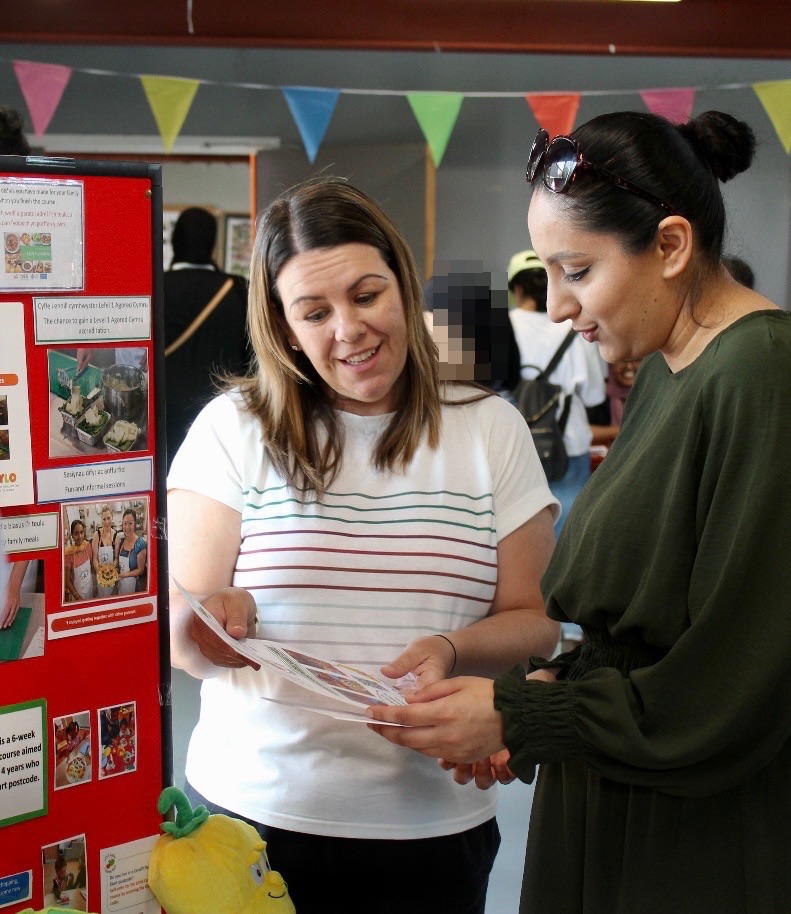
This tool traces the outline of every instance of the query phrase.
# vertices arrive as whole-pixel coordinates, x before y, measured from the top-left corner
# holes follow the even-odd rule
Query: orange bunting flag
[[[580,102],[580,92],[572,94],[526,94],[525,98],[529,105],[539,126],[547,130],[551,138],[558,135],[569,135],[573,130]]]
[[[407,95],[409,103],[430,148],[435,167],[439,167],[457,119],[464,97],[462,93],[412,93]]]
[[[641,91],[640,95],[649,112],[659,115],[676,124],[685,124],[690,118],[695,98],[695,90],[690,88],[681,88],[679,89],[662,89]]]
[[[791,154],[791,80],[754,83],[752,87],[766,111],[787,154]]]
[[[13,61],[13,67],[30,115],[35,136],[39,137],[44,134],[59,104],[73,69],[67,66],[26,61]]]
[[[191,106],[200,83],[198,80],[155,76],[141,76],[140,79],[156,122],[166,151],[170,152],[180,132]]]

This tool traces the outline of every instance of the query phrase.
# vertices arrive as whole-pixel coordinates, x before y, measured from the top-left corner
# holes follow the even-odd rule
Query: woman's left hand
[[[379,726],[372,722],[369,727],[391,742],[452,763],[475,763],[504,750],[502,722],[501,714],[494,709],[494,684],[492,680],[470,677],[460,677],[436,682],[408,696],[407,706],[370,706],[366,712],[372,719],[405,725],[401,727]]]
[[[446,636],[434,635],[413,640],[397,658],[390,663],[380,668],[383,675],[393,679],[400,679],[411,673],[415,678],[415,688],[419,689],[446,678],[450,675],[456,660],[456,650]]]

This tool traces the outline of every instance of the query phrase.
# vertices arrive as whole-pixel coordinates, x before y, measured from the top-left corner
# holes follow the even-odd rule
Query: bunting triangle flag
[[[409,93],[407,98],[430,149],[435,167],[439,167],[460,111],[464,97],[463,93]]]
[[[35,136],[40,137],[44,134],[59,104],[72,73],[72,68],[67,66],[18,60],[13,62],[15,73],[29,112]]]
[[[300,134],[310,162],[314,162],[334,112],[340,94],[339,90],[287,87],[282,90]]]
[[[754,83],[752,87],[765,109],[787,154],[791,154],[791,80]]]
[[[180,132],[191,106],[200,83],[200,80],[144,75],[140,79],[159,130],[166,151],[170,152]]]
[[[571,93],[569,94],[526,94],[525,97],[540,127],[546,129],[551,138],[558,135],[569,135],[573,130],[580,101],[580,93]]]
[[[690,118],[695,98],[695,90],[691,88],[680,88],[676,89],[661,89],[640,91],[640,95],[649,112],[659,115],[676,124],[686,123]]]

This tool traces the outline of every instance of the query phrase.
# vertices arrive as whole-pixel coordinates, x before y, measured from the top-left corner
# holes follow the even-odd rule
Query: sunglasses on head
[[[541,172],[543,185],[552,192],[560,194],[566,193],[574,180],[581,172],[589,171],[617,187],[630,192],[665,209],[671,215],[678,215],[677,211],[656,196],[627,180],[618,176],[606,169],[596,165],[585,158],[577,142],[569,136],[557,136],[550,141],[548,132],[542,128],[538,133],[531,148],[526,173],[527,183],[534,184]]]

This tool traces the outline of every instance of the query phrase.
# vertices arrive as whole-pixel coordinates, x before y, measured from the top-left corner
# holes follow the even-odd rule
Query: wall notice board
[[[145,885],[148,854],[161,822],[156,805],[161,788],[172,781],[164,534],[164,437],[157,433],[164,411],[161,292],[162,214],[160,166],[139,163],[99,163],[60,159],[3,157],[0,161],[0,233],[3,245],[0,291],[0,539],[4,555],[0,609],[0,912],[57,905],[105,914],[150,914],[161,911]]]

